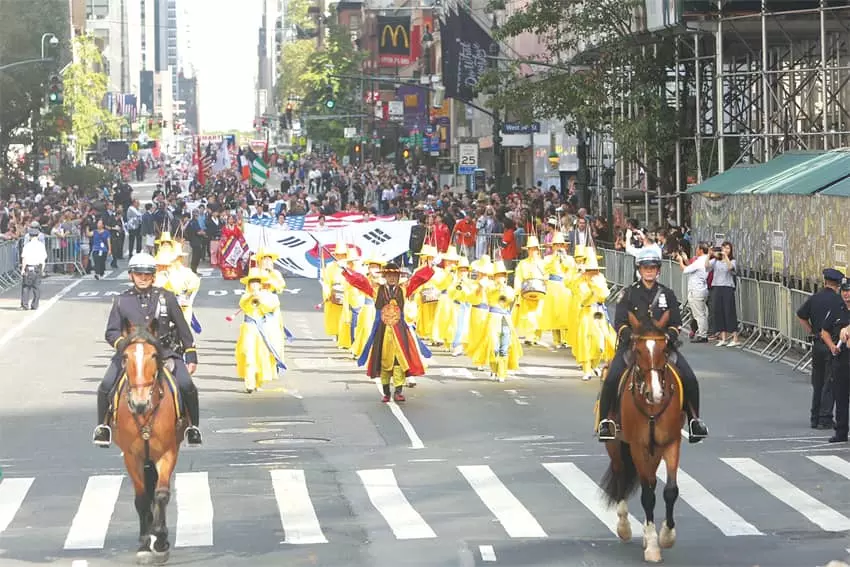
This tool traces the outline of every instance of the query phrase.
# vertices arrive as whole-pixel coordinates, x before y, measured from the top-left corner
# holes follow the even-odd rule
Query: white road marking
[[[188,473],[177,473],[175,481],[175,488],[177,503],[177,517],[175,543],[175,547],[197,547],[213,545],[213,518],[214,514],[207,472],[190,472]]]
[[[847,479],[850,479],[850,462],[847,461],[835,455],[830,455],[828,456],[807,456],[808,459],[829,470]],[[0,531],[2,531],[2,522],[0,522]]]
[[[525,507],[510,491],[487,465],[475,465],[473,466],[457,466],[458,470],[466,479],[484,503],[496,517],[510,537],[521,538],[543,538],[547,537],[546,533],[530,512]]]
[[[64,549],[68,550],[91,549],[103,549],[109,525],[120,491],[124,475],[100,475],[89,477],[83,496],[64,543]]]
[[[480,545],[479,549],[483,562],[496,562],[496,555],[494,549],[492,545]]]
[[[480,398],[484,396],[479,392],[475,390],[470,390],[470,394],[471,393],[476,397]]]
[[[49,299],[40,303],[39,309],[31,312],[28,316],[4,334],[0,339],[0,350],[8,343],[22,334],[25,329],[39,318],[69,293],[77,286],[85,280],[79,278],[63,288],[55,295]]]
[[[88,567],[88,561],[86,560],[73,560],[71,564],[71,567]]]
[[[714,496],[701,484],[683,470],[679,469],[677,475],[677,483],[680,488],[680,496],[688,505],[714,525],[726,536],[764,535],[755,527]],[[656,475],[666,484],[667,478],[665,464],[661,462]]]
[[[26,496],[35,478],[5,478],[0,483],[0,534],[3,533],[12,521]]]
[[[850,530],[850,519],[812,497],[770,470],[750,458],[721,458],[722,461],[760,486],[775,497],[800,513],[825,531],[836,532]]]
[[[412,449],[424,449],[425,447],[421,439],[416,432],[411,423],[404,414],[400,407],[391,398],[390,401],[386,404],[399,422],[409,438]],[[380,380],[374,380],[379,393],[383,394],[382,384],[381,384]]]
[[[357,471],[373,505],[387,522],[397,539],[423,539],[436,538],[436,534],[410,504],[399,487],[392,469],[372,469]]]
[[[292,544],[312,544],[328,542],[322,530],[315,510],[312,504],[306,481],[304,470],[282,469],[270,471],[271,478],[285,536],[283,543]]]
[[[529,405],[527,401],[519,398],[514,398],[513,401],[518,405]]]
[[[612,533],[616,534],[617,515],[615,508],[609,508],[603,501],[600,487],[587,475],[571,462],[562,462],[558,463],[543,463],[544,467],[582,504],[600,520]],[[629,519],[634,537],[642,536],[643,528],[640,522],[630,514]]]
[[[475,380],[476,378],[473,374],[470,369],[466,368],[456,367],[441,367],[440,370],[442,376]]]

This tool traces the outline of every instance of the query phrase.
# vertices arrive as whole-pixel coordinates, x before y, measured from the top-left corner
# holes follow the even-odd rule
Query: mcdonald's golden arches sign
[[[409,17],[397,17],[379,16],[377,20],[378,26],[378,46],[379,64],[383,66],[406,65],[410,64],[411,60],[413,38],[411,36],[411,21]]]

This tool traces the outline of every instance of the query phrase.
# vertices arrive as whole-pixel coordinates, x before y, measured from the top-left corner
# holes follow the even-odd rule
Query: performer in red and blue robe
[[[346,269],[342,272],[348,283],[374,299],[376,312],[375,323],[358,362],[358,366],[367,366],[367,375],[373,378],[380,377],[383,388],[383,403],[389,402],[391,397],[390,382],[394,389],[392,398],[397,402],[406,401],[402,391],[408,376],[424,376],[425,370],[422,357],[431,353],[424,354],[417,338],[406,323],[404,316],[404,303],[418,288],[433,276],[434,270],[430,263],[425,265],[412,274],[409,280],[403,284],[399,283],[401,273],[397,264],[389,262],[382,269],[383,281],[375,288],[366,276]]]
[[[225,226],[221,229],[221,246],[220,267],[223,279],[228,280],[233,280],[241,278],[247,273],[248,263],[248,248],[242,231],[238,223],[235,215],[230,215]]]

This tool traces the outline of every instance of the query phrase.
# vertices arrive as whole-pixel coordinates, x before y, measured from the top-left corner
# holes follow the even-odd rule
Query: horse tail
[[[615,460],[612,459],[602,479],[602,483],[601,487],[606,497],[607,504],[611,507],[615,506],[619,501],[628,499],[637,490],[639,483],[639,476],[630,452],[629,445],[623,442],[619,442],[619,467],[615,467]]]
[[[158,474],[155,466],[153,462],[148,459],[144,464],[143,470],[145,491],[146,495],[151,499],[153,499],[157,483],[158,483]]]

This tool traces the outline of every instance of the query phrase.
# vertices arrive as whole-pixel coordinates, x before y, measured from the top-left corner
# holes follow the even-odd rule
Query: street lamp
[[[46,51],[45,40],[48,40],[49,46],[54,48],[59,45],[59,40],[55,34],[47,32],[43,34],[41,38],[41,58],[44,59],[46,58]]]

